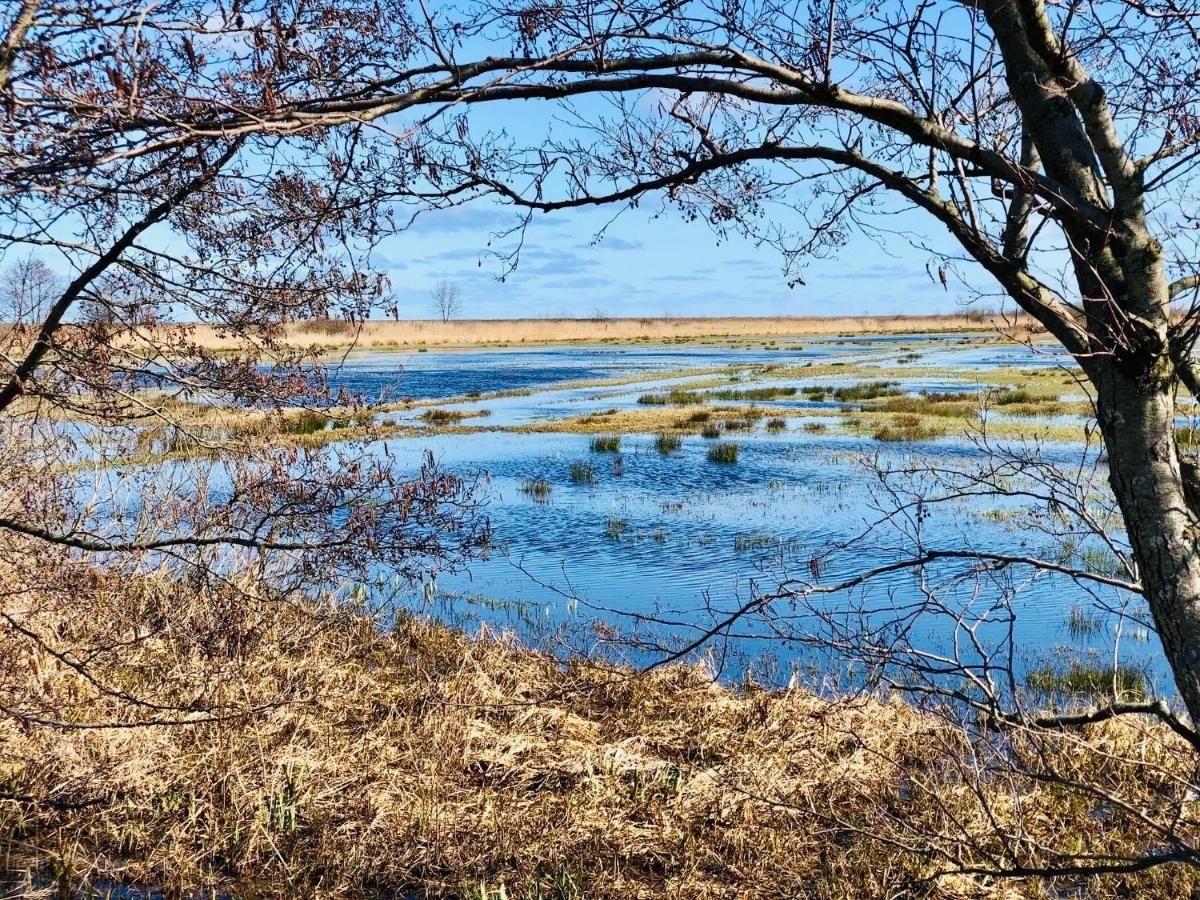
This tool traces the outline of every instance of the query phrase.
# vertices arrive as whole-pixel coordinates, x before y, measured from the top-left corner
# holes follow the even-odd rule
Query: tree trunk
[[[1108,450],[1111,486],[1121,508],[1148,605],[1179,691],[1193,722],[1200,722],[1200,555],[1197,551],[1200,521],[1189,503],[1175,435],[1175,407],[1169,361],[1161,357],[1140,371],[1129,373],[1114,361],[1084,363],[1097,387],[1097,404],[1102,432]]]

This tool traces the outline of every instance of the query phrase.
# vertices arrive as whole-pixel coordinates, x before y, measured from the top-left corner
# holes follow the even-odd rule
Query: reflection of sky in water
[[[414,469],[428,448],[447,469],[490,474],[487,510],[501,551],[458,574],[439,576],[437,600],[412,599],[419,607],[458,622],[482,621],[517,627],[530,637],[565,624],[578,647],[596,648],[599,638],[588,626],[595,618],[629,629],[643,613],[676,622],[666,635],[682,640],[786,577],[813,581],[808,562],[828,545],[849,541],[874,517],[862,453],[939,465],[979,463],[980,451],[961,439],[889,445],[832,431],[813,434],[792,418],[783,434],[767,435],[760,421],[753,432],[729,435],[742,449],[736,466],[707,461],[708,440],[684,436],[681,452],[662,457],[649,435],[623,436],[620,476],[613,455],[590,452],[588,435],[482,431],[388,439],[381,443],[404,471]],[[385,391],[425,398],[528,387],[530,394],[460,403],[455,410],[490,409],[491,416],[468,421],[484,428],[635,406],[640,395],[680,383],[660,375],[677,369],[742,365],[736,387],[850,384],[871,377],[862,368],[839,376],[755,381],[753,366],[847,361],[893,366],[901,356],[913,375],[902,380],[906,392],[963,390],[974,368],[1062,365],[1063,355],[971,338],[906,336],[804,341],[802,351],[702,347],[571,348],[353,355],[337,372],[336,382],[374,397]],[[1094,598],[1068,577],[1021,571],[1011,576],[1024,582],[1015,597],[1017,657],[1029,662],[1063,646],[1110,655],[1113,618],[1092,638],[1072,639],[1065,626],[1069,610]],[[923,528],[927,546],[1037,555],[1047,552],[1047,538],[1021,533],[1004,515],[991,515],[1004,501],[977,500],[936,508]],[[870,604],[877,624],[922,597],[915,575],[904,571],[874,582],[864,590],[825,599],[821,607],[832,615]],[[823,564],[818,581],[826,585],[911,552],[911,543],[893,531],[883,531]],[[772,651],[784,666],[809,660],[802,645],[764,641],[760,619],[737,624],[726,674],[737,675],[737,650],[749,657]],[[943,593],[944,598],[999,616],[998,600],[1014,587],[997,575],[973,595],[974,581]],[[925,647],[949,650],[955,634],[945,618],[917,622],[911,640]],[[1125,637],[1120,648],[1129,659],[1146,660],[1163,675],[1154,643]],[[555,388],[557,382],[640,374],[645,380],[625,385]],[[840,403],[797,395],[755,405],[836,409]],[[549,501],[540,504],[520,490],[522,483],[539,477],[552,484]],[[1048,443],[1044,450],[1069,466],[1079,463],[1080,446]],[[570,470],[577,461],[595,466],[596,484],[573,484]],[[935,378],[925,367],[934,365],[961,371],[963,381]],[[999,626],[980,630],[985,643],[1003,642],[1007,632]],[[945,566],[927,575],[935,583],[962,566]],[[1122,599],[1111,588],[1101,588],[1099,598],[1118,605]],[[414,409],[387,415],[406,420],[421,411]]]
[[[1033,366],[1061,364],[1065,356],[1048,348],[1035,354],[1024,347],[998,343],[979,336],[884,335],[851,339],[821,338],[779,341],[777,350],[690,345],[675,346],[580,346],[531,349],[433,350],[426,352],[358,352],[350,354],[335,374],[334,383],[374,399],[382,396],[426,398],[544,386],[558,382],[613,377],[678,369],[741,364],[748,365],[821,363],[835,358],[845,361],[886,361],[905,354],[909,348],[922,355],[914,364],[986,367],[1014,364]]]
[[[679,454],[660,456],[650,436],[624,436],[619,476],[614,471],[614,455],[590,452],[588,435],[488,432],[386,441],[402,466],[413,465],[426,447],[446,466],[457,470],[487,470],[491,476],[488,509],[501,552],[461,574],[439,578],[437,589],[458,599],[425,607],[448,617],[513,625],[532,633],[563,623],[586,623],[598,607],[601,619],[629,628],[638,614],[651,614],[680,623],[673,635],[689,637],[689,624],[704,625],[787,576],[812,581],[808,563],[815,552],[858,534],[876,514],[869,505],[868,476],[856,454],[882,450],[870,439],[803,432],[794,425],[782,435],[738,434],[741,456],[734,466],[707,461],[708,440],[686,436]],[[1072,606],[1089,603],[1093,597],[1067,577],[1043,574],[1022,586],[1015,600],[1017,657],[1035,661],[1060,645],[1090,646],[1109,654],[1111,620],[1103,633],[1081,643],[1068,636],[1065,619]],[[929,548],[973,547],[999,552],[1035,555],[1047,553],[1047,539],[1018,532],[1004,518],[983,515],[1006,504],[992,500],[936,508],[923,529]],[[850,551],[833,555],[818,579],[825,585],[894,559],[912,547],[897,533],[886,529]],[[825,610],[849,610],[864,602],[886,610],[921,598],[912,573],[898,573],[872,583],[868,589],[821,601]],[[967,442],[944,441],[881,448],[887,458],[969,463],[980,456]],[[974,580],[943,595],[978,611],[988,609],[1011,587],[1006,576],[989,576],[976,596]],[[918,622],[913,642],[948,651],[953,632],[944,618]],[[734,643],[750,656],[769,650],[786,663],[807,658],[801,646],[741,640]],[[519,489],[524,481],[545,477],[552,485],[549,502],[538,503]],[[1153,645],[1125,638],[1121,648],[1130,659],[1157,661]],[[569,472],[576,461],[595,466],[596,484],[573,484]],[[734,629],[737,634],[762,634],[762,623],[750,619]],[[1064,464],[1078,462],[1079,447],[1057,445]],[[1006,629],[982,628],[984,642],[1002,643]],[[1115,589],[1100,588],[1098,594],[1110,603],[1122,602]],[[930,574],[931,583],[962,567],[947,566]],[[613,536],[609,520],[620,521],[620,537]],[[562,594],[576,594],[583,602],[578,607]],[[576,636],[584,646],[595,637]],[[1028,571],[1013,574],[1026,581]]]

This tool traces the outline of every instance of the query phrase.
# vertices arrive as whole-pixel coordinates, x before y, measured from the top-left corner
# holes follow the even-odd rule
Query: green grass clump
[[[442,425],[455,423],[459,422],[468,417],[468,413],[462,411],[434,408],[422,412],[417,418],[434,425]]]
[[[1103,620],[1096,612],[1081,605],[1075,605],[1069,609],[1066,621],[1067,629],[1071,636],[1078,639],[1097,634],[1103,627]]]
[[[890,423],[880,426],[872,435],[875,440],[887,442],[907,442],[924,440],[940,436],[944,433],[923,423],[920,417],[915,415],[898,415]]]
[[[300,435],[312,434],[325,430],[330,420],[328,416],[320,412],[309,410],[299,410],[283,414],[280,420],[279,432],[283,434]]]
[[[937,395],[922,394],[918,396],[898,396],[890,397],[880,406],[875,408],[890,412],[915,413],[951,418],[967,418],[977,415],[979,411],[978,398],[972,395],[970,400],[954,399],[959,395],[944,395],[947,399]]]
[[[706,396],[725,401],[763,401],[796,395],[798,389],[794,387],[767,387],[741,390],[727,389],[711,392]]]
[[[616,453],[620,451],[621,441],[620,435],[610,434],[608,435],[598,435],[592,438],[590,442],[590,447],[593,452],[602,453]]]
[[[709,423],[704,426],[701,431],[701,436],[707,439],[715,439],[720,437],[722,433],[721,425],[717,423]]]
[[[668,434],[664,433],[658,435],[656,439],[656,448],[659,453],[663,455],[667,455],[681,448],[682,442],[680,436],[673,434]]]
[[[595,469],[590,463],[584,462],[576,462],[572,464],[570,471],[570,479],[573,483],[582,484],[594,484],[596,480]]]
[[[775,417],[768,420],[766,424],[767,432],[776,433],[784,431],[787,427],[787,422],[785,418]]]
[[[1035,403],[1040,399],[1033,393],[1025,389],[1010,389],[994,394],[992,400],[997,405],[1003,406],[1024,403]]]
[[[614,540],[619,540],[628,528],[628,523],[624,519],[613,517],[607,519],[604,535],[607,539]]]
[[[801,389],[801,394],[806,397],[813,400],[823,400],[831,390],[822,386],[806,386]]]
[[[833,393],[834,399],[840,402],[849,402],[875,399],[881,397],[900,396],[902,392],[897,383],[893,381],[879,380],[881,381],[864,382],[854,385],[835,389]]]
[[[1124,663],[1115,667],[1096,665],[1074,660],[1065,666],[1047,664],[1031,670],[1026,674],[1026,683],[1032,690],[1048,696],[1063,695],[1085,696],[1091,698],[1105,698],[1143,700],[1149,695],[1149,684],[1145,672],[1138,668]]]
[[[644,405],[686,405],[701,404],[706,401],[705,396],[696,392],[676,389],[664,394],[646,394],[639,396],[637,403]]]
[[[828,428],[827,424],[823,422],[811,421],[804,423],[803,428],[806,432],[815,433],[825,432]]]
[[[537,477],[539,478],[529,479],[522,483],[520,487],[520,491],[528,496],[536,502],[542,503],[547,502],[551,494],[552,488],[550,481],[544,477]]]
[[[748,431],[754,428],[754,422],[748,417],[743,418],[724,420],[723,427],[725,431]]]
[[[710,447],[708,451],[707,457],[709,461],[725,464],[732,464],[737,463],[739,455],[740,449],[738,444],[730,442],[720,442]]]

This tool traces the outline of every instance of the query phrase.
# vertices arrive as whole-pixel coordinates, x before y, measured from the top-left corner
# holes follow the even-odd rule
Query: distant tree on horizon
[[[461,315],[462,307],[461,289],[458,285],[447,281],[441,281],[434,288],[431,293],[435,310],[442,322],[447,322]]]

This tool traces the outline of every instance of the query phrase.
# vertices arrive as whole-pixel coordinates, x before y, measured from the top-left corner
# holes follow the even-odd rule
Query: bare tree
[[[462,309],[461,290],[458,285],[447,281],[440,281],[431,292],[435,311],[442,322],[448,322],[461,314]]]
[[[10,263],[0,274],[0,309],[6,322],[16,324],[26,324],[38,321],[45,313],[62,288],[61,280],[52,269],[37,257],[31,255],[23,259]]]

